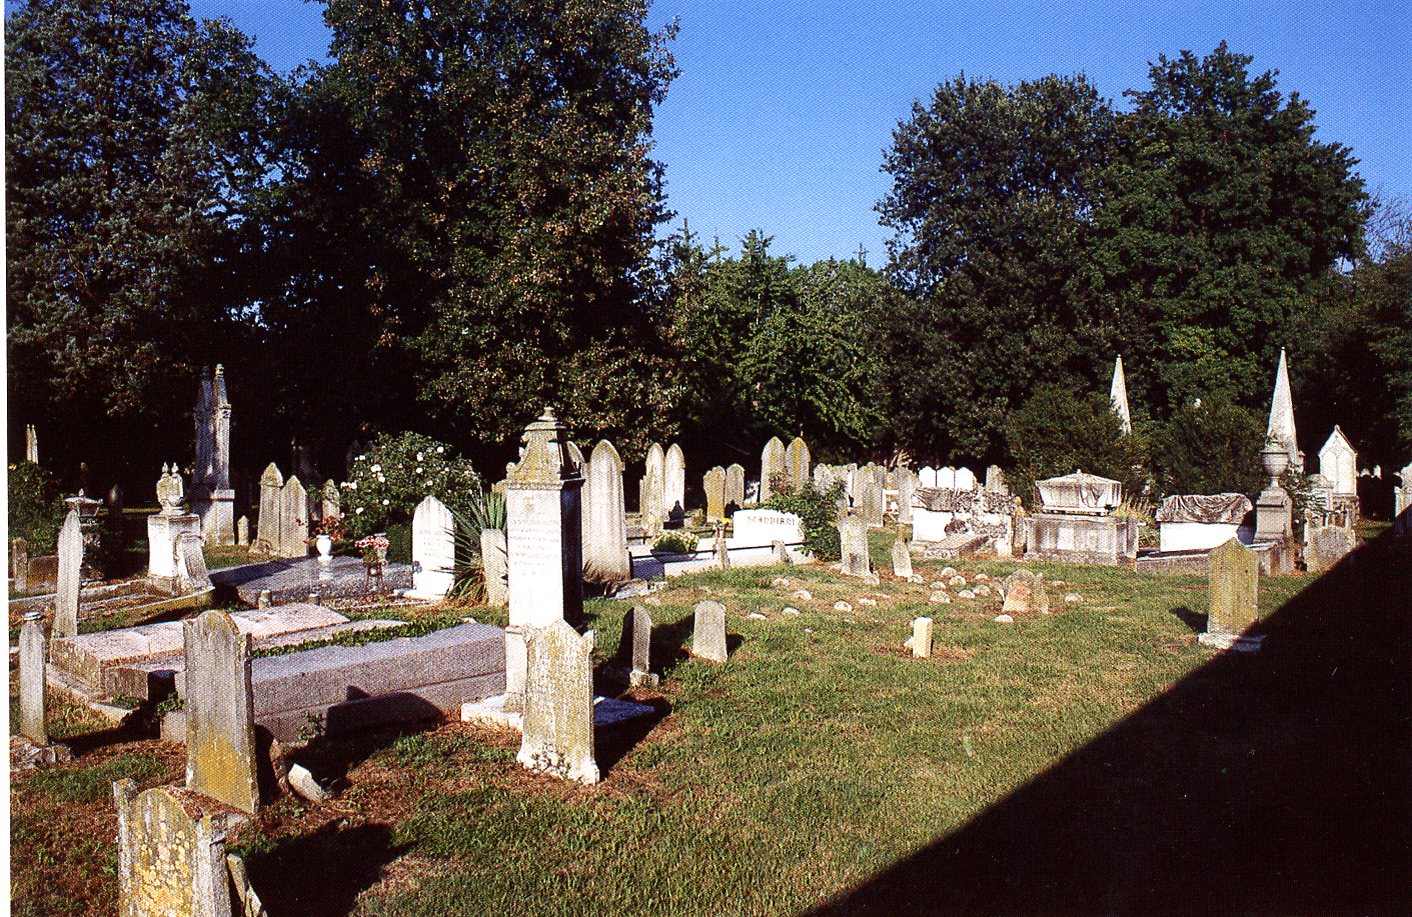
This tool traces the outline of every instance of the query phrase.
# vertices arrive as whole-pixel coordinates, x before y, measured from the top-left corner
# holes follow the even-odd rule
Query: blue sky
[[[673,50],[681,72],[656,116],[656,156],[665,164],[670,207],[708,242],[714,236],[733,249],[753,227],[774,237],[772,252],[795,255],[804,263],[867,249],[869,264],[882,264],[886,234],[872,209],[889,184],[879,167],[893,130],[909,114],[913,99],[927,100],[938,83],[959,73],[1011,82],[1050,74],[1084,72],[1104,96],[1120,101],[1124,89],[1145,87],[1149,61],[1187,49],[1204,55],[1224,39],[1233,51],[1254,56],[1253,70],[1277,69],[1282,92],[1298,91],[1317,111],[1318,139],[1352,146],[1369,187],[1412,198],[1412,2],[1131,2],[1127,0],[985,3],[862,0],[775,4],[696,0],[654,0],[648,21],[654,27],[677,18],[681,29]],[[260,55],[282,71],[326,51],[321,4],[290,0],[196,0],[196,16],[226,15],[256,39]]]

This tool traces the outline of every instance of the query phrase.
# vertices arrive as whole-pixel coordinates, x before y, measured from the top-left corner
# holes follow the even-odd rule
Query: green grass
[[[41,770],[31,777],[29,787],[43,793],[58,803],[91,803],[112,797],[112,784],[117,780],[130,777],[140,781],[156,776],[162,770],[152,759],[134,754],[121,754],[97,766],[74,769]]]

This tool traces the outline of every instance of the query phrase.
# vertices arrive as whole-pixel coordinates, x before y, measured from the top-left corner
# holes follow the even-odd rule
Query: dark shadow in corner
[[[1195,633],[1203,633],[1207,630],[1208,615],[1198,612],[1186,607],[1178,607],[1170,610],[1171,614],[1176,617]]]
[[[1407,914],[1412,911],[1412,667],[1412,544],[1384,534],[1308,587],[1257,628],[1268,636],[1258,654],[1221,653],[1163,694],[950,834],[812,912],[818,915],[1000,914],[1256,915]]]
[[[341,917],[351,912],[359,894],[378,881],[385,866],[406,852],[413,845],[392,843],[393,832],[390,826],[378,822],[345,827],[339,818],[326,823],[312,834],[281,841],[271,850],[250,855],[246,864],[250,881],[271,917]]]

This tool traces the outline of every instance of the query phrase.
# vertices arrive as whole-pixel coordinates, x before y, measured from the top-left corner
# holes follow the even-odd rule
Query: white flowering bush
[[[409,524],[416,505],[429,494],[435,496],[454,510],[464,512],[481,490],[481,479],[467,460],[456,455],[450,447],[421,434],[406,432],[379,436],[369,450],[355,459],[343,488],[341,505],[348,530],[354,536],[362,536]]]

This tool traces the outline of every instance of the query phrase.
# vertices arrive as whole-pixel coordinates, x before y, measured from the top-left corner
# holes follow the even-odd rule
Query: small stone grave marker
[[[119,917],[232,917],[232,905],[225,845],[228,817],[179,787],[158,787],[138,794],[135,781],[126,778],[112,784],[118,814],[119,880]]]
[[[1003,598],[1002,612],[1009,614],[1025,614],[1035,612],[1047,614],[1049,610],[1049,599],[1043,575],[1022,568],[1006,578],[1001,587]]]
[[[35,745],[41,747],[49,745],[46,722],[45,705],[45,691],[47,656],[47,642],[43,628],[43,615],[38,611],[25,612],[20,634],[19,685],[19,733]]]
[[[716,662],[726,662],[728,657],[726,630],[726,609],[721,603],[708,600],[697,603],[694,608],[694,628],[692,654],[696,657]]]
[[[904,643],[904,647],[911,649],[914,658],[930,658],[933,644],[933,618],[921,616],[912,620],[913,628],[911,637]]]
[[[898,579],[910,579],[913,574],[910,550],[906,541],[899,537],[893,543],[891,548],[893,572]]]
[[[842,570],[846,574],[858,576],[868,576],[872,573],[867,540],[867,522],[863,517],[849,514],[838,522],[841,542]]]
[[[1256,553],[1233,538],[1211,551],[1210,594],[1207,630],[1198,640],[1203,644],[1225,649],[1232,648],[1253,649],[1258,647],[1259,638],[1242,638],[1245,631],[1254,624],[1258,616],[1258,589],[1259,563]]]

